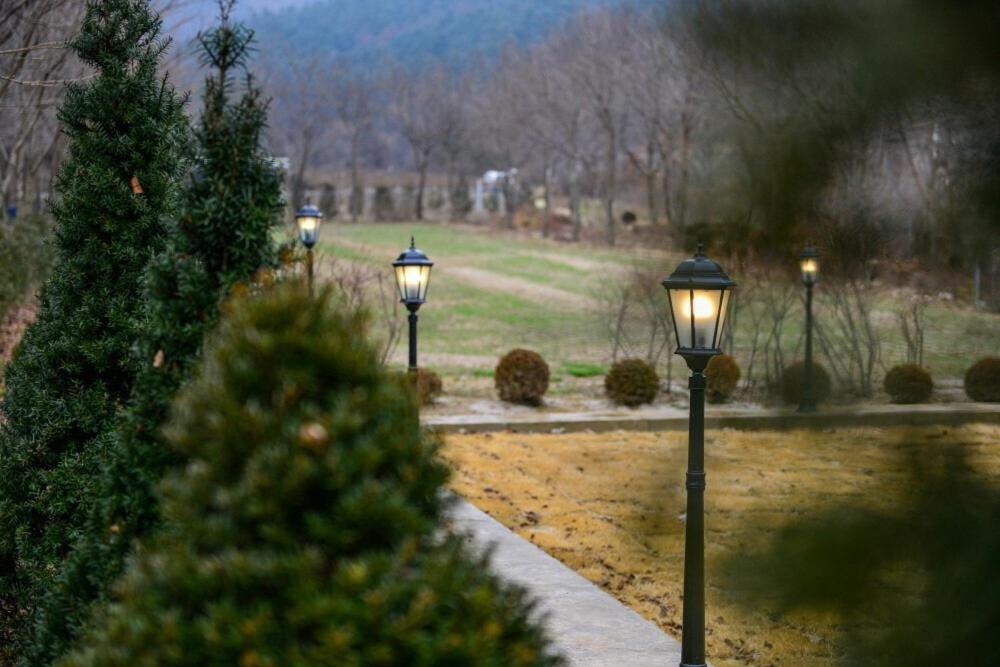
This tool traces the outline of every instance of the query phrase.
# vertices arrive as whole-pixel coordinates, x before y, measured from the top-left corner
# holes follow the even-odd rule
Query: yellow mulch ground
[[[686,456],[687,433],[616,432],[601,434],[527,435],[512,434],[448,435],[443,453],[455,469],[452,488],[491,515],[577,571],[674,636],[680,635]],[[914,447],[930,448],[946,440],[964,442],[974,466],[1000,482],[1000,426],[972,425],[959,428],[885,429],[773,432],[717,431],[708,433],[706,462],[708,474],[706,551],[708,571],[708,647],[711,661],[718,667],[790,665],[797,667],[831,667],[834,663],[837,619],[825,616],[778,618],[737,605],[734,594],[712,580],[713,565],[766,539],[770,532],[806,510],[850,503],[892,503],[885,486],[906,479],[900,454]]]

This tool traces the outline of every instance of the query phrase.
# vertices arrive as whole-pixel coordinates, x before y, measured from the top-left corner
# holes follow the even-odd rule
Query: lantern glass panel
[[[675,323],[678,348],[711,350],[716,349],[725,324],[726,312],[728,308],[730,290],[688,289],[669,289],[669,295]]]
[[[819,270],[819,263],[817,258],[813,257],[801,258],[800,263],[802,279],[804,284],[809,285],[815,284],[818,280]]]
[[[296,219],[302,243],[308,246],[314,245],[318,239],[320,223],[320,218],[316,216],[306,215],[300,216]]]
[[[401,300],[405,302],[422,302],[426,300],[426,295],[429,282],[430,266],[425,264],[401,265],[395,267],[397,285],[400,293]]]

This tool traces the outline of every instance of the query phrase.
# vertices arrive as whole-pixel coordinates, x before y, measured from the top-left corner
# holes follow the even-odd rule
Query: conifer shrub
[[[97,498],[102,467],[100,457],[120,406],[127,403],[143,360],[132,352],[144,324],[143,272],[151,256],[164,247],[164,219],[174,211],[183,165],[187,128],[182,99],[156,70],[166,44],[159,36],[161,23],[143,0],[93,0],[87,3],[80,31],[69,46],[93,74],[67,87],[59,118],[69,151],[55,184],[60,196],[50,207],[55,220],[53,272],[41,291],[37,321],[28,329],[12,362],[6,367],[5,422],[0,433],[0,625],[7,634],[0,641],[6,653],[18,653],[40,591],[49,585]]]
[[[987,402],[1000,402],[1000,358],[994,357],[986,357],[975,363],[966,373],[964,380],[964,385],[966,393],[972,401]]]
[[[253,299],[243,299],[227,317],[194,381],[181,392],[166,430],[168,443],[189,461],[183,470],[167,478],[161,488],[165,529],[145,544],[117,586],[117,595],[73,653],[58,663],[61,667],[201,667],[205,665],[444,665],[534,667],[554,665],[541,630],[529,620],[531,605],[520,591],[499,582],[480,559],[470,557],[458,540],[437,534],[446,469],[435,455],[436,445],[422,436],[415,397],[398,376],[384,371],[372,346],[359,336],[365,322],[346,310],[333,307],[329,291],[311,299],[299,284]]]
[[[791,405],[799,403],[803,394],[805,367],[805,361],[797,361],[786,367],[782,375],[781,384],[781,395],[784,402]],[[827,400],[831,392],[831,382],[829,374],[823,366],[813,361],[812,368],[812,398],[818,404]]]
[[[660,389],[659,378],[653,366],[644,360],[636,358],[620,360],[613,365],[605,377],[604,385],[607,396],[613,403],[633,408],[643,404],[648,404],[654,401]]]
[[[121,572],[133,542],[151,532],[160,523],[156,487],[163,474],[183,460],[164,442],[161,430],[176,391],[189,377],[205,336],[218,320],[220,305],[230,292],[244,291],[278,262],[273,230],[281,221],[280,177],[260,147],[260,137],[266,122],[266,105],[250,79],[241,82],[251,41],[248,30],[224,20],[222,26],[200,36],[205,61],[213,66],[204,87],[204,107],[195,131],[195,165],[182,196],[178,216],[168,224],[166,247],[150,261],[144,286],[145,324],[136,341],[140,361],[135,385],[128,403],[109,434],[95,502],[65,562],[59,563],[53,582],[44,588],[26,651],[28,665],[46,665],[66,650],[90,615],[92,604],[107,597],[112,582]]]
[[[432,370],[420,367],[411,379],[417,394],[418,400],[421,405],[431,405],[443,393],[443,384],[439,375]]]
[[[910,404],[928,402],[933,392],[934,384],[931,375],[923,368],[914,364],[903,364],[891,368],[887,373],[884,379],[884,388],[893,403]]]
[[[734,357],[730,355],[718,355],[711,358],[706,369],[707,383],[706,397],[709,402],[715,404],[724,403],[728,401],[736,390],[741,376],[740,368]]]
[[[550,371],[548,365],[540,355],[533,351],[518,348],[509,352],[501,358],[495,369],[494,376],[495,387],[501,400],[511,403],[537,406],[541,404],[549,385]]]

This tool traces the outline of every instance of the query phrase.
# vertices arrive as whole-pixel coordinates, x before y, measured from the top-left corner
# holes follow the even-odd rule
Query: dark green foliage
[[[220,304],[233,286],[251,280],[259,269],[276,264],[277,254],[272,232],[281,210],[279,177],[258,145],[266,120],[266,107],[244,68],[252,37],[243,28],[227,24],[202,36],[203,63],[213,69],[206,81],[204,107],[195,135],[197,141],[195,167],[184,193],[179,216],[169,229],[167,247],[153,259],[148,268],[146,326],[139,338],[140,369],[128,407],[119,418],[105,458],[99,497],[84,531],[40,607],[26,661],[31,667],[47,664],[64,652],[88,617],[93,603],[106,597],[112,581],[120,574],[133,541],[150,533],[160,520],[155,488],[163,474],[181,460],[164,442],[160,431],[176,391],[189,376],[206,332],[217,322]]]
[[[195,381],[181,393],[166,431],[168,440],[190,463],[161,485],[165,529],[143,547],[117,588],[117,601],[107,607],[80,647],[59,665],[67,667],[251,665],[296,666],[386,665],[427,666],[540,666],[557,664],[544,656],[545,643],[540,631],[526,620],[530,607],[520,592],[500,584],[478,560],[469,559],[458,541],[436,535],[446,470],[419,428],[416,400],[401,378],[385,371],[362,334],[366,321],[332,305],[329,291],[313,300],[299,283],[238,304],[224,322]]]
[[[21,216],[9,225],[0,225],[0,319],[7,312],[8,308],[24,298],[32,289],[42,284],[50,271],[52,260],[52,248],[50,244],[51,223],[48,218],[41,216]]]
[[[658,376],[653,366],[644,360],[640,359],[625,359],[615,363],[605,377],[604,385],[607,396],[616,404],[634,408],[640,405],[651,403],[655,400],[660,388]]]
[[[967,371],[964,380],[966,394],[974,401],[987,402],[1000,402],[1000,358],[988,357],[980,360]]]
[[[933,392],[934,385],[932,377],[926,370],[916,364],[902,364],[894,367],[888,371],[884,379],[884,389],[889,395],[893,403],[910,404],[927,402]]]
[[[737,388],[741,373],[739,366],[732,355],[718,355],[712,357],[706,369],[707,383],[706,398],[711,403],[715,404],[727,402]]]
[[[910,451],[909,476],[869,490],[870,495],[893,499],[890,509],[876,509],[866,500],[853,507],[834,507],[791,521],[765,548],[733,555],[723,568],[748,608],[784,614],[805,610],[824,614],[835,613],[842,621],[840,664],[852,667],[930,667],[938,665],[996,665],[995,635],[1000,619],[1000,489],[969,466],[963,443],[933,440],[934,447],[905,444]]]
[[[538,353],[523,349],[514,349],[501,358],[494,372],[494,383],[500,399],[507,402],[535,406],[540,405],[549,385],[550,370],[546,362]]]
[[[414,376],[410,379],[413,384],[417,394],[418,400],[421,405],[431,405],[442,394],[443,388],[443,384],[439,375],[430,369],[422,368],[418,368]]]
[[[791,364],[784,369],[781,380],[781,394],[783,401],[787,404],[798,404],[802,398],[805,370],[805,361],[799,361]],[[812,368],[812,397],[815,403],[820,404],[829,398],[832,386],[829,374],[823,366],[813,361]]]
[[[6,374],[7,391],[3,407],[6,419],[0,439],[0,622],[2,651],[17,651],[24,623],[40,590],[52,582],[52,564],[62,561],[97,496],[101,454],[118,409],[127,401],[142,362],[132,350],[143,323],[142,273],[153,253],[164,247],[164,217],[173,211],[182,167],[181,153],[187,130],[182,101],[156,71],[166,43],[159,38],[160,22],[143,0],[95,0],[88,3],[81,31],[71,45],[80,59],[95,70],[95,77],[69,86],[58,118],[69,141],[69,155],[56,181],[61,197],[54,205],[56,265],[42,292],[38,320],[27,332]]]

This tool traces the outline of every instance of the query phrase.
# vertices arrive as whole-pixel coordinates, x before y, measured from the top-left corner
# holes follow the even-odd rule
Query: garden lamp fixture
[[[802,282],[807,287],[811,287],[817,283],[819,278],[819,255],[814,246],[807,246],[799,256]]]
[[[705,646],[704,512],[704,495],[706,484],[704,465],[704,410],[707,379],[704,371],[712,357],[721,353],[720,345],[732,292],[736,285],[717,263],[707,257],[700,244],[695,256],[682,262],[662,284],[667,291],[677,343],[676,353],[684,358],[691,372],[689,380],[690,396],[688,467],[686,478],[687,500],[685,535],[683,618],[681,667],[706,667]]]
[[[307,277],[309,291],[312,295],[314,288],[313,248],[318,240],[323,213],[317,208],[308,202],[295,213],[295,218],[300,240],[306,249]]]
[[[816,412],[816,406],[813,389],[813,351],[812,340],[813,318],[813,288],[819,278],[819,254],[814,246],[807,246],[799,256],[801,277],[806,290],[806,297],[805,308],[806,312],[805,335],[805,364],[803,374],[803,382],[798,411],[803,413]]]
[[[402,252],[392,264],[401,301],[409,311],[409,371],[415,374],[417,367],[417,311],[425,301],[433,262],[420,250],[416,248],[412,236],[410,247]]]

